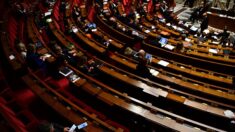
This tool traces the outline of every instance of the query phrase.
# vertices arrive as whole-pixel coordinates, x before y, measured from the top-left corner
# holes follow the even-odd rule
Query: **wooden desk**
[[[208,53],[210,54],[206,53],[200,52],[196,50],[192,50],[192,51],[189,50],[185,53],[187,54],[195,56],[205,58],[203,59],[217,60],[219,63],[219,60],[222,64],[222,62],[230,64],[235,64],[235,58],[229,58],[229,56],[216,56],[216,54]]]
[[[129,42],[131,42],[135,39],[119,31],[114,29],[114,28],[110,26],[106,23],[104,22],[100,16],[96,15],[96,18],[94,20],[97,25],[104,31],[107,33],[109,33],[116,37],[116,39],[117,39],[124,43]]]
[[[134,70],[136,69],[137,65],[138,64],[130,63],[126,60],[119,57],[114,54],[110,56],[110,58],[124,65],[129,67]]]
[[[93,95],[104,102],[105,103],[111,106],[117,106],[130,112],[134,113],[139,116],[143,117],[149,120],[158,124],[160,124],[172,129],[179,130],[188,130],[192,131],[196,130],[196,129],[189,127],[188,129],[188,127],[177,122],[173,119],[171,120],[173,124],[171,125],[174,127],[169,127],[169,122],[163,120],[169,120],[169,118],[167,116],[163,117],[157,117],[155,113],[150,112],[149,110],[150,109],[152,109],[161,113],[168,114],[171,116],[175,116],[175,115],[169,112],[167,112],[154,106],[147,104],[139,100],[132,98],[131,98],[127,95],[125,95],[113,90],[113,89],[108,87],[104,85],[100,86],[98,93],[97,90],[90,90],[93,89],[98,89],[93,86],[95,85],[89,85],[89,87],[81,87],[81,88],[89,93],[92,91],[96,92],[91,95]],[[193,123],[197,123],[196,124],[204,127],[208,127],[208,126],[200,124],[201,123],[195,122],[193,120]],[[192,122],[188,119],[183,118],[185,119],[182,120],[188,121],[192,123]],[[177,116],[177,118],[182,118],[179,116]],[[98,81],[96,85],[100,85],[98,84]],[[103,89],[108,89],[104,91]],[[215,129],[213,128],[209,127],[211,128],[209,129]],[[145,109],[148,107],[149,109]],[[109,93],[112,92],[112,94]],[[129,99],[124,99],[127,98]]]
[[[234,95],[227,93],[222,93],[215,90],[217,89],[214,89],[208,88],[204,86],[199,84],[195,85],[191,82],[185,81],[180,77],[177,74],[174,78],[173,74],[166,72],[163,75],[163,73],[159,71],[159,75],[158,73],[155,77],[162,80],[169,82],[170,82],[179,86],[182,87],[188,88],[193,90],[200,91],[200,92],[212,95],[218,98],[224,98],[230,100],[234,100],[235,102],[235,95]],[[110,57],[120,63],[130,68],[134,68],[133,65],[137,65],[135,63],[131,62],[128,60],[124,60],[118,56],[116,55],[111,55]],[[169,75],[169,76],[167,75],[168,73]],[[136,82],[137,84],[139,83],[137,82]],[[171,76],[173,77],[168,77]],[[195,83],[197,83],[196,81]]]
[[[195,67],[190,66],[181,64],[175,62],[173,63],[169,61],[165,61],[169,63],[166,67],[169,68],[182,72],[183,72],[196,76],[208,79],[217,81],[229,84],[232,84],[231,75],[230,77],[223,74],[220,75],[220,73],[214,73],[211,71],[206,70],[202,69],[198,69]],[[161,65],[159,64],[158,64],[161,60],[157,58],[154,56],[152,59],[152,60],[151,64],[154,65]]]
[[[180,33],[169,29],[168,28],[163,26],[164,25],[159,24],[158,23],[157,28],[159,28],[164,31],[168,32],[176,36],[180,36]]]
[[[99,28],[97,28],[97,31],[93,31],[92,33],[100,37],[106,41],[108,41],[110,44],[119,49],[122,49],[123,47],[123,45],[119,43],[112,39],[111,40],[108,36],[107,37],[105,33],[104,35],[102,31],[101,33]]]
[[[200,68],[211,70],[209,71],[214,71],[227,74],[232,76],[235,71],[235,66],[226,64],[219,63],[211,61],[207,61],[202,59],[200,59],[193,57],[178,53],[177,53],[163,49],[159,47],[157,47],[147,43],[145,40],[142,45],[145,50],[145,51],[157,56],[178,62],[190,65],[197,67],[202,67]]]
[[[113,69],[109,69],[108,67],[104,66],[103,66],[99,68],[100,70],[108,75],[109,75],[125,83],[136,87],[141,89],[141,91],[142,91],[153,96],[157,97],[159,96],[173,100],[177,102],[184,103],[186,100],[186,98],[182,98],[182,97],[175,94],[169,93],[163,90],[155,88],[152,86],[147,85],[143,82],[136,80],[132,78],[128,75],[119,73],[118,71]],[[202,106],[204,105],[202,103],[198,103],[198,105],[190,105],[190,107],[202,110],[203,111],[207,111],[208,109],[209,108],[204,108],[204,110]],[[215,108],[220,110],[220,112],[218,114],[216,111],[210,110],[212,113],[220,116],[224,116],[223,113],[224,110],[223,109]],[[181,82],[179,81],[178,81],[179,84]],[[175,82],[177,83],[177,81]],[[213,92],[215,92],[214,90]],[[211,106],[210,108],[212,108]]]
[[[223,16],[223,17],[218,14],[214,13],[207,13],[208,15],[209,25],[216,28],[220,29],[224,29],[225,26],[227,26],[227,29],[230,31],[235,32],[235,27],[234,25],[235,21],[235,17],[231,18],[230,18]]]
[[[73,32],[76,36],[84,42],[84,44],[88,45],[90,47],[96,51],[102,54],[106,52],[106,49],[104,47],[97,45],[93,40],[92,42],[89,38],[85,37],[85,33],[80,29],[78,29],[78,32]],[[68,25],[70,26],[74,24],[74,21],[69,18],[67,18]]]
[[[91,41],[86,37],[79,32],[75,33],[76,36],[81,39],[84,43],[88,45],[96,51],[98,51],[98,52],[103,54],[106,50],[106,49],[100,46],[99,46],[93,42]]]

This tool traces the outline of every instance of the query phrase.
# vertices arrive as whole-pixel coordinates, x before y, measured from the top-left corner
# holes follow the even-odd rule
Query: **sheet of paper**
[[[216,49],[209,49],[209,52],[217,54],[218,52],[218,50]]]
[[[146,33],[147,33],[151,32],[148,30],[143,31]]]
[[[225,110],[224,113],[225,116],[230,118],[234,118],[235,117],[234,113],[230,110]]]
[[[161,60],[157,63],[159,64],[166,67],[168,64],[169,66],[169,62],[162,60]]]
[[[197,31],[199,29],[194,26],[193,25],[190,29],[190,30],[195,31]]]
[[[9,58],[11,60],[15,59],[15,56],[14,55],[10,55]]]
[[[170,50],[173,50],[175,47],[169,44],[166,44],[165,47],[166,48]]]

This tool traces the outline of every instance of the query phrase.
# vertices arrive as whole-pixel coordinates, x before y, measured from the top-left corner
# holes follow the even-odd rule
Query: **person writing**
[[[136,68],[136,71],[138,75],[143,77],[146,78],[150,78],[151,76],[151,74],[147,66],[148,61],[145,57],[146,54],[144,50],[143,49],[139,50],[140,51],[136,54],[138,55],[138,64]]]

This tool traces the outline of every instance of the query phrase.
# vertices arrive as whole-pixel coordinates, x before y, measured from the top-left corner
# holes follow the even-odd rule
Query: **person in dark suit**
[[[64,127],[56,123],[51,123],[47,121],[41,121],[38,125],[37,132],[69,132],[69,127]]]
[[[136,71],[138,75],[143,77],[146,78],[151,78],[152,75],[151,74],[147,66],[148,61],[145,57],[145,53],[146,54],[144,50],[141,49],[137,54],[138,54],[138,64],[136,70]]]
[[[235,34],[230,34],[229,38],[228,42],[229,40],[229,44],[232,48],[233,47],[235,46]]]
[[[196,19],[197,20],[198,20],[200,12],[201,7],[197,7],[199,8],[195,8],[190,17],[189,20],[193,22],[191,23],[194,23]]]
[[[203,19],[200,27],[201,29],[201,34],[202,34],[204,30],[208,28],[208,21],[209,23],[208,18],[206,13],[203,14]]]
[[[223,32],[218,35],[220,38],[221,36],[220,44],[224,45],[228,42],[228,38],[230,34],[227,32],[227,26],[225,26]]]
[[[42,58],[36,51],[36,46],[33,44],[29,44],[28,46],[26,58],[27,65],[31,68],[35,70],[40,68],[45,69],[46,69],[46,63],[43,61],[46,60]]]

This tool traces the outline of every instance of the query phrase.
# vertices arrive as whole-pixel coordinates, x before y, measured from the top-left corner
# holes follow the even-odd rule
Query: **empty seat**
[[[66,78],[62,78],[58,80],[51,79],[51,81],[50,79],[48,83],[53,87],[57,89],[61,89],[59,90],[65,89],[69,87],[69,80]]]

